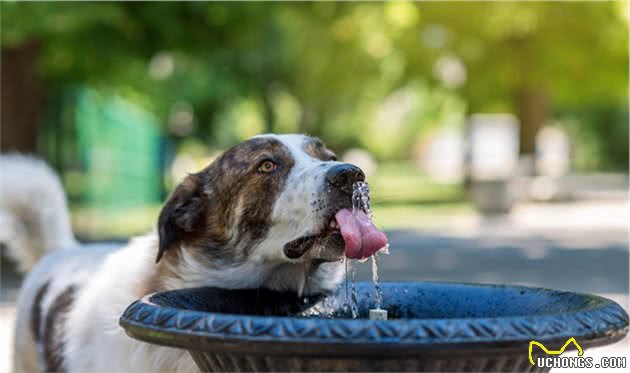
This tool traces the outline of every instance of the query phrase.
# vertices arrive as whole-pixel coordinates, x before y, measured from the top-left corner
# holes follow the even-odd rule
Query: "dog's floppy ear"
[[[206,199],[203,194],[203,187],[200,174],[190,174],[183,182],[179,184],[162,209],[158,221],[159,247],[156,262],[161,259],[165,251],[170,249],[180,243],[189,235],[194,235],[196,228],[204,217],[204,213],[206,208]]]

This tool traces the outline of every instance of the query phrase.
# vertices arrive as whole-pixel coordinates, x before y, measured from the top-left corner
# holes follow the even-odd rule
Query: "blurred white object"
[[[174,71],[175,64],[173,56],[169,53],[165,52],[159,52],[150,59],[148,70],[150,77],[156,80],[162,80],[166,79],[170,77]]]
[[[557,126],[545,126],[537,133],[536,140],[536,157],[527,159],[528,166],[526,170],[522,170],[519,174],[522,180],[523,188],[527,198],[536,201],[563,201],[573,199],[577,185],[571,181],[569,173],[570,169],[570,140],[568,134]],[[521,162],[523,165],[523,158]]]
[[[500,214],[509,212],[517,199],[517,186],[514,182],[514,176],[518,173],[519,159],[519,147],[518,120],[511,114],[475,114],[470,117],[469,147],[470,155],[470,175],[472,180],[470,191],[474,202],[479,210],[484,214]]]
[[[369,312],[369,319],[372,320],[386,320],[388,319],[388,315],[387,310],[385,310],[377,308],[378,309],[370,309]]]
[[[457,57],[453,55],[446,55],[439,58],[434,65],[433,72],[434,76],[441,81],[444,86],[448,88],[457,88],[464,84],[467,78],[466,68],[461,60]]]
[[[533,200],[541,201],[594,200],[601,201],[615,199],[623,199],[627,200],[628,175],[621,173],[592,173],[588,174],[569,174],[558,176],[538,176],[525,179],[528,187],[528,197]]]
[[[562,199],[560,197],[561,181],[553,177],[547,176],[540,176],[532,178],[530,183],[529,190],[529,197],[534,200],[547,201],[554,199]]]
[[[536,169],[539,175],[548,176],[560,176],[568,173],[570,166],[570,142],[569,137],[565,131],[557,127],[551,126],[545,126],[537,133],[536,140]]]
[[[424,173],[432,179],[440,182],[449,183],[461,182],[464,174],[464,158],[465,146],[464,137],[460,129],[452,127],[445,127],[436,131],[424,145],[419,157],[419,164]]]
[[[481,213],[486,215],[499,214],[504,214],[509,212],[516,201],[516,184],[510,180],[479,180],[471,183],[470,190],[473,201]]]
[[[195,124],[195,119],[194,115],[193,108],[189,103],[181,101],[176,103],[171,107],[169,119],[169,127],[172,133],[178,136],[183,137],[187,136],[191,134],[194,128]]]
[[[190,173],[197,171],[197,163],[194,158],[190,155],[186,154],[178,154],[175,158],[171,166],[171,175],[172,179],[179,183],[182,180]]]
[[[377,168],[377,163],[373,156],[368,152],[362,149],[352,148],[345,153],[342,158],[342,161],[348,163],[355,165],[362,169],[367,178],[374,174]]]
[[[514,116],[509,114],[475,114],[470,117],[470,156],[471,176],[473,180],[505,180],[510,178],[514,175],[518,162],[519,145],[518,122]]]

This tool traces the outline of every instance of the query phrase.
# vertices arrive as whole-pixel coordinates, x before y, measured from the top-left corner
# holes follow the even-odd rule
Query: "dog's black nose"
[[[352,187],[355,182],[365,180],[365,176],[362,170],[356,166],[349,164],[345,163],[343,164],[335,165],[327,171],[326,176],[328,182],[335,187],[339,188],[348,193],[352,193]]]

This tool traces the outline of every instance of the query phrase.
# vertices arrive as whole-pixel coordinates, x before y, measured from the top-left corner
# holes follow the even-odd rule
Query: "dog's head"
[[[261,135],[228,149],[202,171],[188,176],[175,190],[163,208],[158,221],[159,245],[158,260],[169,253],[184,250],[193,250],[197,260],[212,268],[236,268],[247,262],[268,268],[285,263],[303,263],[316,264],[338,261],[344,257],[344,240],[335,221],[335,214],[343,209],[352,207],[352,190],[355,182],[364,180],[365,176],[358,167],[337,161],[336,156],[318,139],[302,135]]]

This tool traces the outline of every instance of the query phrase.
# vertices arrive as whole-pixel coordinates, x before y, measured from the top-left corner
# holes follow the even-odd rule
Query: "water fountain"
[[[227,290],[211,288],[186,289],[148,295],[129,306],[120,319],[120,323],[129,336],[146,342],[187,349],[202,371],[549,371],[530,364],[527,347],[532,339],[552,348],[559,348],[573,336],[584,350],[618,341],[627,334],[629,317],[617,303],[598,296],[526,287],[421,282],[417,283],[381,283],[382,307],[388,311],[390,320],[368,320],[368,312],[375,307],[372,283],[357,283],[358,319],[353,319],[347,307],[344,288],[329,297],[300,299],[296,295],[265,290]]]
[[[628,315],[617,303],[604,298],[592,295],[517,286],[486,285],[420,282],[416,283],[378,283],[376,255],[372,257],[373,283],[355,283],[352,271],[350,291],[347,284],[331,295],[300,299],[295,293],[280,293],[265,289],[230,290],[214,288],[201,288],[170,291],[148,295],[129,306],[120,319],[120,324],[129,336],[145,342],[188,349],[201,371],[517,371],[544,372],[550,369],[532,364],[533,358],[542,354],[542,349],[529,352],[530,342],[534,341],[551,349],[558,349],[573,337],[583,349],[612,343],[624,337],[628,330]],[[369,194],[367,184],[356,186],[353,210],[362,210],[370,219]]]

